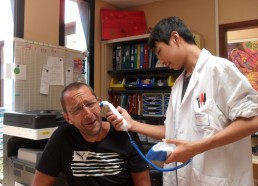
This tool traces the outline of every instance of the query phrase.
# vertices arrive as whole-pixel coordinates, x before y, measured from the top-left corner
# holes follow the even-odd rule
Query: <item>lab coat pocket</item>
[[[194,118],[195,116],[194,123],[194,129],[199,133],[200,133],[205,136],[211,135],[221,130],[222,128],[220,124],[222,122],[220,121],[223,115],[219,109],[218,108],[214,100],[212,99],[208,99],[205,103],[205,104],[201,106],[199,105],[197,100],[194,100]]]
[[[209,126],[210,124],[209,117],[209,113],[211,100],[206,101],[206,103],[204,105],[200,106],[197,100],[194,100],[194,108],[195,120],[195,124],[198,126]]]

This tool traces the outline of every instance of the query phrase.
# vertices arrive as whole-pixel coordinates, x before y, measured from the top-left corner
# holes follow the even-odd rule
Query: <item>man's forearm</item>
[[[160,140],[164,138],[165,136],[165,126],[163,125],[153,125],[142,123],[139,122],[134,120],[133,123],[134,121],[133,127],[129,130],[131,131],[139,133],[144,135],[149,136],[156,139]]]
[[[254,116],[256,117],[248,118],[239,118],[233,122],[227,127],[223,130],[216,134],[208,138],[206,138],[193,144],[199,153],[218,147],[229,144],[241,139],[254,133],[258,131],[258,116]]]

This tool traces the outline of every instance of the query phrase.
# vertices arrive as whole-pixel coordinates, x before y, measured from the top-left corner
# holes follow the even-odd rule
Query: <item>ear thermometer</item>
[[[123,120],[123,125],[121,126],[121,130],[126,131],[128,131],[128,124],[127,122],[118,111],[110,102],[106,101],[102,101],[101,103],[100,101],[100,107],[104,107],[106,108],[114,114],[120,119],[121,117]]]

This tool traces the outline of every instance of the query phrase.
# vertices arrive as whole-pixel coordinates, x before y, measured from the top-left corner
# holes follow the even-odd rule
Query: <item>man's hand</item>
[[[106,114],[106,118],[108,122],[109,122],[114,126],[117,131],[121,131],[121,126],[123,125],[123,121],[122,118],[117,118],[117,116],[111,112],[107,112]],[[126,110],[119,106],[117,108],[118,111],[123,117],[127,122],[128,124],[128,130],[132,128],[132,123],[133,121],[131,117]]]
[[[163,139],[163,141],[169,143],[167,144],[172,144],[176,145],[176,147],[172,153],[170,154],[165,162],[165,163],[180,162],[186,162],[197,154],[198,154],[198,146],[193,142],[184,140],[172,139]]]

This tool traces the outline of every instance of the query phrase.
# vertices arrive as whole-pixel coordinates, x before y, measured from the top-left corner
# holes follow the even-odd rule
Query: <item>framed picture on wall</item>
[[[254,38],[252,39],[240,40],[236,41],[232,41],[228,42],[227,47],[228,54],[228,59],[234,63],[238,68],[247,78],[250,82],[254,89],[258,90],[258,38]]]

